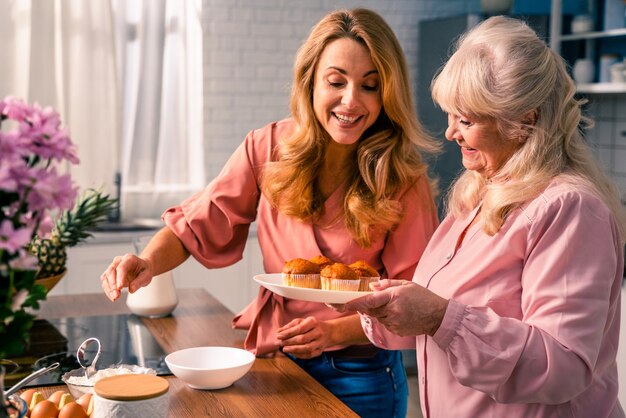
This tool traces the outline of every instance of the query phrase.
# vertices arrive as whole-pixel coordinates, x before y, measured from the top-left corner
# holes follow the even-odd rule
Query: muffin
[[[324,267],[333,263],[333,261],[327,257],[323,255],[318,255],[311,258],[310,261],[320,266],[320,269],[324,268]]]
[[[335,263],[325,266],[321,271],[321,286],[323,290],[358,291],[361,280],[354,270],[342,263]]]
[[[320,266],[317,264],[305,259],[297,258],[285,262],[282,272],[282,283],[287,286],[307,288],[320,289]]]
[[[355,271],[359,277],[361,282],[359,287],[359,291],[371,291],[369,284],[374,281],[378,281],[380,279],[380,275],[377,270],[376,270],[365,261],[363,260],[359,260],[349,265],[349,267]]]

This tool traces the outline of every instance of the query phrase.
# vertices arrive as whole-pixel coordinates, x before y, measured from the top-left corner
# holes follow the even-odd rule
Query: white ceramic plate
[[[254,276],[254,280],[267,289],[283,297],[305,301],[326,303],[335,304],[341,304],[373,292],[359,291],[335,291],[294,287],[282,285],[282,273],[276,274],[262,274]]]

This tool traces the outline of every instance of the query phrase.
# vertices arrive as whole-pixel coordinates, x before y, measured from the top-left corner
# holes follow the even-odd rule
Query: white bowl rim
[[[256,358],[254,354],[244,349],[236,347],[220,346],[200,346],[198,347],[191,347],[175,351],[167,355],[164,360],[168,366],[171,364],[177,368],[184,370],[196,371],[209,370],[226,370],[238,368],[253,363]],[[244,355],[249,357],[249,359],[243,363],[232,366],[223,366],[212,368],[202,368],[179,365],[171,360],[174,354],[179,354],[185,352],[198,351],[208,349],[225,349],[242,353]]]
[[[98,372],[103,370],[119,368],[125,368],[130,370],[133,372],[130,374],[151,374],[156,375],[156,370],[147,367],[131,364],[127,364],[119,363],[121,364],[116,364],[103,368],[97,370]],[[83,388],[93,388],[95,385],[95,383],[85,384],[75,383],[71,383],[68,381],[70,377],[84,375],[85,372],[83,368],[76,368],[66,372],[61,376],[61,380],[68,386],[73,386]]]

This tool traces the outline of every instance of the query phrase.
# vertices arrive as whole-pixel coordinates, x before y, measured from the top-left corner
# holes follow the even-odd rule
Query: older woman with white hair
[[[412,282],[385,280],[373,287],[375,292],[346,304],[340,310],[359,310],[367,336],[378,346],[390,348],[417,347],[421,403],[424,417],[625,417],[617,398],[618,388],[616,357],[619,333],[620,294],[623,272],[623,248],[626,224],[618,193],[599,167],[582,136],[588,121],[581,114],[582,101],[575,98],[575,87],[562,60],[524,22],[506,17],[491,17],[461,37],[456,50],[432,83],[433,100],[448,114],[447,140],[458,143],[465,169],[448,192],[446,216],[422,256]]]

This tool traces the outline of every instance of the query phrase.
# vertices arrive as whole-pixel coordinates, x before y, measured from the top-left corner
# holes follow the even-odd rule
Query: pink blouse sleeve
[[[447,355],[450,369],[460,383],[486,393],[499,402],[529,402],[557,404],[567,401],[583,392],[594,378],[594,370],[604,370],[614,365],[619,323],[619,301],[621,278],[618,269],[622,250],[615,223],[608,209],[597,198],[573,193],[554,201],[543,211],[536,212],[528,231],[529,243],[521,279],[523,289],[521,300],[522,320],[498,316],[491,308],[463,305],[451,299],[442,324],[433,339]]]
[[[270,142],[267,138],[255,139],[254,131],[249,133],[245,140],[231,156],[219,175],[203,190],[182,202],[179,206],[168,209],[163,215],[163,219],[168,227],[179,237],[188,251],[202,264],[208,268],[216,268],[231,265],[241,259],[245,246],[250,224],[255,220],[260,192],[257,183],[258,172],[260,163],[256,162],[264,158],[262,154],[269,158]]]
[[[379,323],[377,319],[364,314],[359,313],[362,327],[368,339],[375,345],[379,347],[391,350],[402,350],[407,349],[414,350],[416,347],[416,340],[415,336],[401,337],[387,330],[383,325]]]

